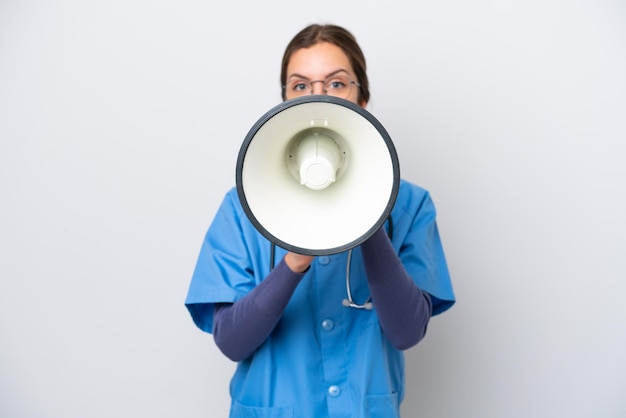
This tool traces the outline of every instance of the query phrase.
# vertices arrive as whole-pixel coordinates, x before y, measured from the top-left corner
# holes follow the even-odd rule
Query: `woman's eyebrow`
[[[341,72],[344,72],[349,75],[347,70],[343,69],[338,69],[328,74],[323,78],[325,79],[334,76]],[[298,78],[306,80],[310,80],[309,78],[303,75],[296,73],[293,74],[289,75],[290,76],[286,79],[288,80],[292,78]]]

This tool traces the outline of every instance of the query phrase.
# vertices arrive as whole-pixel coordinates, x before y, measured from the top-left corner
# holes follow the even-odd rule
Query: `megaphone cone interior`
[[[259,119],[246,136],[239,153],[236,170],[237,191],[246,215],[260,233],[280,247],[302,254],[323,255],[338,253],[357,246],[371,236],[386,220],[396,200],[400,179],[398,159],[392,141],[383,126],[366,110],[349,101],[329,96],[306,96],[284,102],[272,109]]]
[[[324,130],[320,128],[311,128],[303,131],[290,142],[294,143],[289,147],[287,164],[293,176],[303,185],[313,190],[320,190],[327,187],[336,181],[338,172],[343,165],[347,151],[341,149],[337,141],[332,138],[332,132],[328,130]]]

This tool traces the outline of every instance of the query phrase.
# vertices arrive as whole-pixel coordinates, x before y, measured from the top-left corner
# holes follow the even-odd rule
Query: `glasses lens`
[[[350,94],[353,82],[348,76],[343,74],[339,74],[331,77],[325,80],[325,90],[326,94],[337,97],[343,98],[347,98]]]
[[[287,83],[285,87],[286,91],[286,96],[289,98],[299,97],[304,95],[308,95],[312,93],[312,87],[311,83],[307,80],[298,78],[292,78],[287,81]]]

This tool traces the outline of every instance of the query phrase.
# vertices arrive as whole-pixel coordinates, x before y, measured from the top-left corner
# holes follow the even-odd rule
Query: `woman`
[[[231,417],[294,417],[311,418],[334,417],[397,417],[404,394],[404,359],[402,351],[416,345],[425,334],[430,317],[445,311],[454,304],[454,296],[436,224],[435,208],[427,191],[402,179],[395,205],[391,213],[391,221],[360,246],[349,252],[328,256],[313,257],[277,249],[274,255],[279,261],[273,269],[270,263],[271,244],[255,229],[245,214],[234,188],[226,195],[205,237],[186,301],[191,316],[200,329],[213,334],[216,343],[223,353],[238,364],[231,382]],[[288,100],[306,94],[330,94],[340,96],[365,107],[369,99],[369,86],[364,55],[352,34],[343,28],[332,25],[310,25],[297,34],[287,46],[282,62],[281,77],[283,99]],[[345,277],[348,262],[352,304],[342,302],[346,296]]]

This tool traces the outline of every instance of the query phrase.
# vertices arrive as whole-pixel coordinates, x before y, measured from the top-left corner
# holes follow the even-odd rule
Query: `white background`
[[[407,352],[407,398],[402,408],[406,418],[514,418],[523,417],[616,418],[626,416],[626,235],[626,4],[619,0],[572,0],[403,2],[398,0],[219,2],[188,0],[0,0],[0,416],[9,418],[226,417],[229,403],[228,382],[234,365],[219,353],[209,335],[196,330],[183,304],[202,238],[225,192],[233,185],[237,150],[254,121],[280,101],[278,75],[282,51],[295,32],[313,21],[343,24],[357,36],[368,58],[372,97],[368,109],[384,124],[397,145],[403,177],[431,190],[459,303],[451,311],[432,320],[427,340]]]

